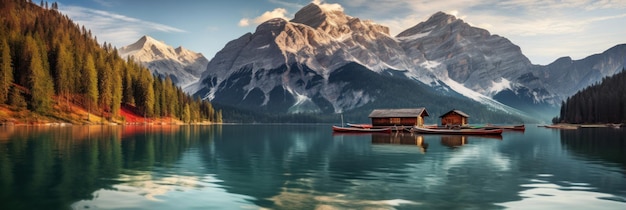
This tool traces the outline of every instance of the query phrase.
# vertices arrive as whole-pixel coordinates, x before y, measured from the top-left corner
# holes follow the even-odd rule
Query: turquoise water
[[[54,127],[0,127],[0,209],[368,209],[579,209],[626,209],[626,129],[592,128],[573,130],[554,130],[528,125],[526,132],[504,132],[501,138],[465,136],[413,135],[408,133],[344,135],[333,134],[329,125],[225,125],[221,126],[152,126],[109,127],[91,126]]]

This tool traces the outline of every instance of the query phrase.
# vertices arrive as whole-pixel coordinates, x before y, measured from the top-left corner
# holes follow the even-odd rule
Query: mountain
[[[512,107],[534,115],[543,115],[547,112],[554,113],[558,110],[555,106],[560,102],[559,96],[550,91],[543,81],[533,80],[535,74],[532,70],[536,68],[526,56],[522,54],[520,47],[501,36],[491,34],[486,30],[474,27],[455,17],[442,12],[438,12],[425,21],[400,33],[396,37],[409,57],[415,58],[415,65],[428,69],[438,75],[439,79],[443,81],[451,80],[456,83],[460,83],[464,87]]]
[[[409,57],[419,58],[424,57],[425,61],[419,65],[429,67],[468,88],[518,109],[537,114],[544,114],[556,111],[561,102],[574,93],[622,70],[626,62],[626,45],[618,45],[602,53],[593,55],[580,60],[573,60],[569,57],[563,57],[546,66],[532,64],[526,56],[522,54],[521,49],[506,38],[491,34],[486,30],[474,27],[453,16],[440,12],[431,16],[428,20],[402,32],[396,36],[407,53]]]
[[[545,84],[550,90],[559,95],[564,96],[570,96],[582,89],[599,82],[605,77],[611,76],[622,71],[626,63],[626,44],[621,44],[613,47],[601,53],[592,55],[579,60],[573,60],[569,57],[564,57],[560,58],[546,66],[537,66],[534,71],[541,82]],[[566,98],[560,98],[564,100]]]
[[[373,108],[388,107],[411,107],[422,105],[442,113],[448,111],[459,104],[466,104],[477,112],[490,113],[495,109],[501,114],[505,112],[520,112],[493,100],[475,93],[452,82],[443,82],[429,69],[418,65],[425,60],[409,57],[398,39],[390,36],[388,28],[375,23],[346,15],[341,10],[330,10],[312,2],[296,13],[293,20],[273,19],[259,25],[254,33],[248,33],[228,43],[209,63],[199,84],[201,88],[196,94],[215,103],[252,110],[275,113],[326,113],[367,112]],[[473,99],[493,105],[486,109]],[[468,93],[477,97],[469,99],[464,95]],[[455,92],[453,88],[462,89],[463,93]]]
[[[544,89],[543,84],[525,80],[523,75],[534,67],[528,58],[522,54],[521,49],[505,38],[497,35],[492,35],[486,30],[474,27],[455,17],[442,12],[438,12],[430,17],[427,21],[421,23],[400,33],[396,36],[409,57],[422,59],[418,65],[427,67],[477,92],[490,97],[507,88],[515,90],[522,88],[526,88],[541,94],[536,95],[536,101],[541,101],[552,96]]]
[[[251,110],[278,113],[328,113],[363,112],[380,107],[425,106],[429,109],[448,110],[463,104],[483,109],[476,109],[477,114],[491,112],[516,116],[529,115],[540,116],[545,120],[556,114],[564,93],[559,84],[549,84],[553,78],[576,78],[559,76],[559,72],[567,72],[564,65],[552,68],[532,64],[519,47],[503,37],[491,34],[486,30],[474,27],[453,16],[438,12],[426,20],[402,32],[395,37],[390,36],[388,28],[370,21],[348,16],[341,11],[326,8],[322,5],[311,3],[297,12],[292,20],[272,19],[258,26],[254,33],[248,33],[228,43],[209,63],[199,83],[196,95],[216,103]],[[606,62],[613,61],[615,66],[620,66],[617,55],[611,59],[593,59],[595,66],[607,66]]]
[[[200,77],[202,73],[206,68],[208,61],[202,54],[191,51],[182,47],[174,48],[161,41],[159,41],[149,36],[143,36],[136,42],[130,45],[122,47],[118,51],[121,57],[125,58],[132,56],[134,60],[140,63],[145,67],[151,70],[152,73],[163,77],[169,76],[175,84],[181,87],[185,87],[197,81]]]

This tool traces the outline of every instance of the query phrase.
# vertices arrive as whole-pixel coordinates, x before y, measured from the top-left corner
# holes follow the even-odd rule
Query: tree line
[[[609,77],[605,77],[602,81],[586,88],[569,97],[562,103],[560,111],[560,116],[553,119],[553,122],[580,123],[626,123],[626,72],[623,68],[621,72]]]
[[[105,42],[101,45],[88,29],[75,23],[67,16],[60,13],[55,2],[49,8],[47,2],[38,6],[31,1],[17,0],[2,0],[0,10],[0,104],[5,104],[15,109],[24,109],[43,115],[53,116],[57,112],[66,112],[76,105],[109,120],[120,119],[120,110],[122,106],[128,106],[145,117],[175,117],[185,122],[206,121],[221,122],[221,111],[216,111],[210,102],[191,97],[183,92],[181,88],[176,86],[169,77],[164,78],[153,76],[149,70],[141,66],[131,58],[125,60],[119,56],[116,48]]]

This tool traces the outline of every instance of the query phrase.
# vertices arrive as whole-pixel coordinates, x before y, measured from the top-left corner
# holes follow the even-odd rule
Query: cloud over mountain
[[[135,41],[136,37],[140,37],[145,34],[150,34],[154,32],[181,33],[187,32],[185,30],[163,24],[158,23],[135,18],[107,11],[75,6],[67,6],[61,5],[59,9],[62,13],[66,14],[71,17],[76,22],[82,25],[89,26],[89,30],[96,35],[99,40],[105,41],[119,47]]]

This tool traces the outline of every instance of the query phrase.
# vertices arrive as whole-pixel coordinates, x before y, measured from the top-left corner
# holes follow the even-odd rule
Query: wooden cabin
[[[416,108],[412,109],[376,109],[371,112],[369,116],[374,127],[379,127],[402,126],[410,127],[417,126],[423,126],[424,122],[424,117],[429,116],[425,108]]]
[[[459,110],[454,109],[440,116],[441,120],[441,125],[444,126],[464,126],[468,124],[468,121],[469,115]]]

